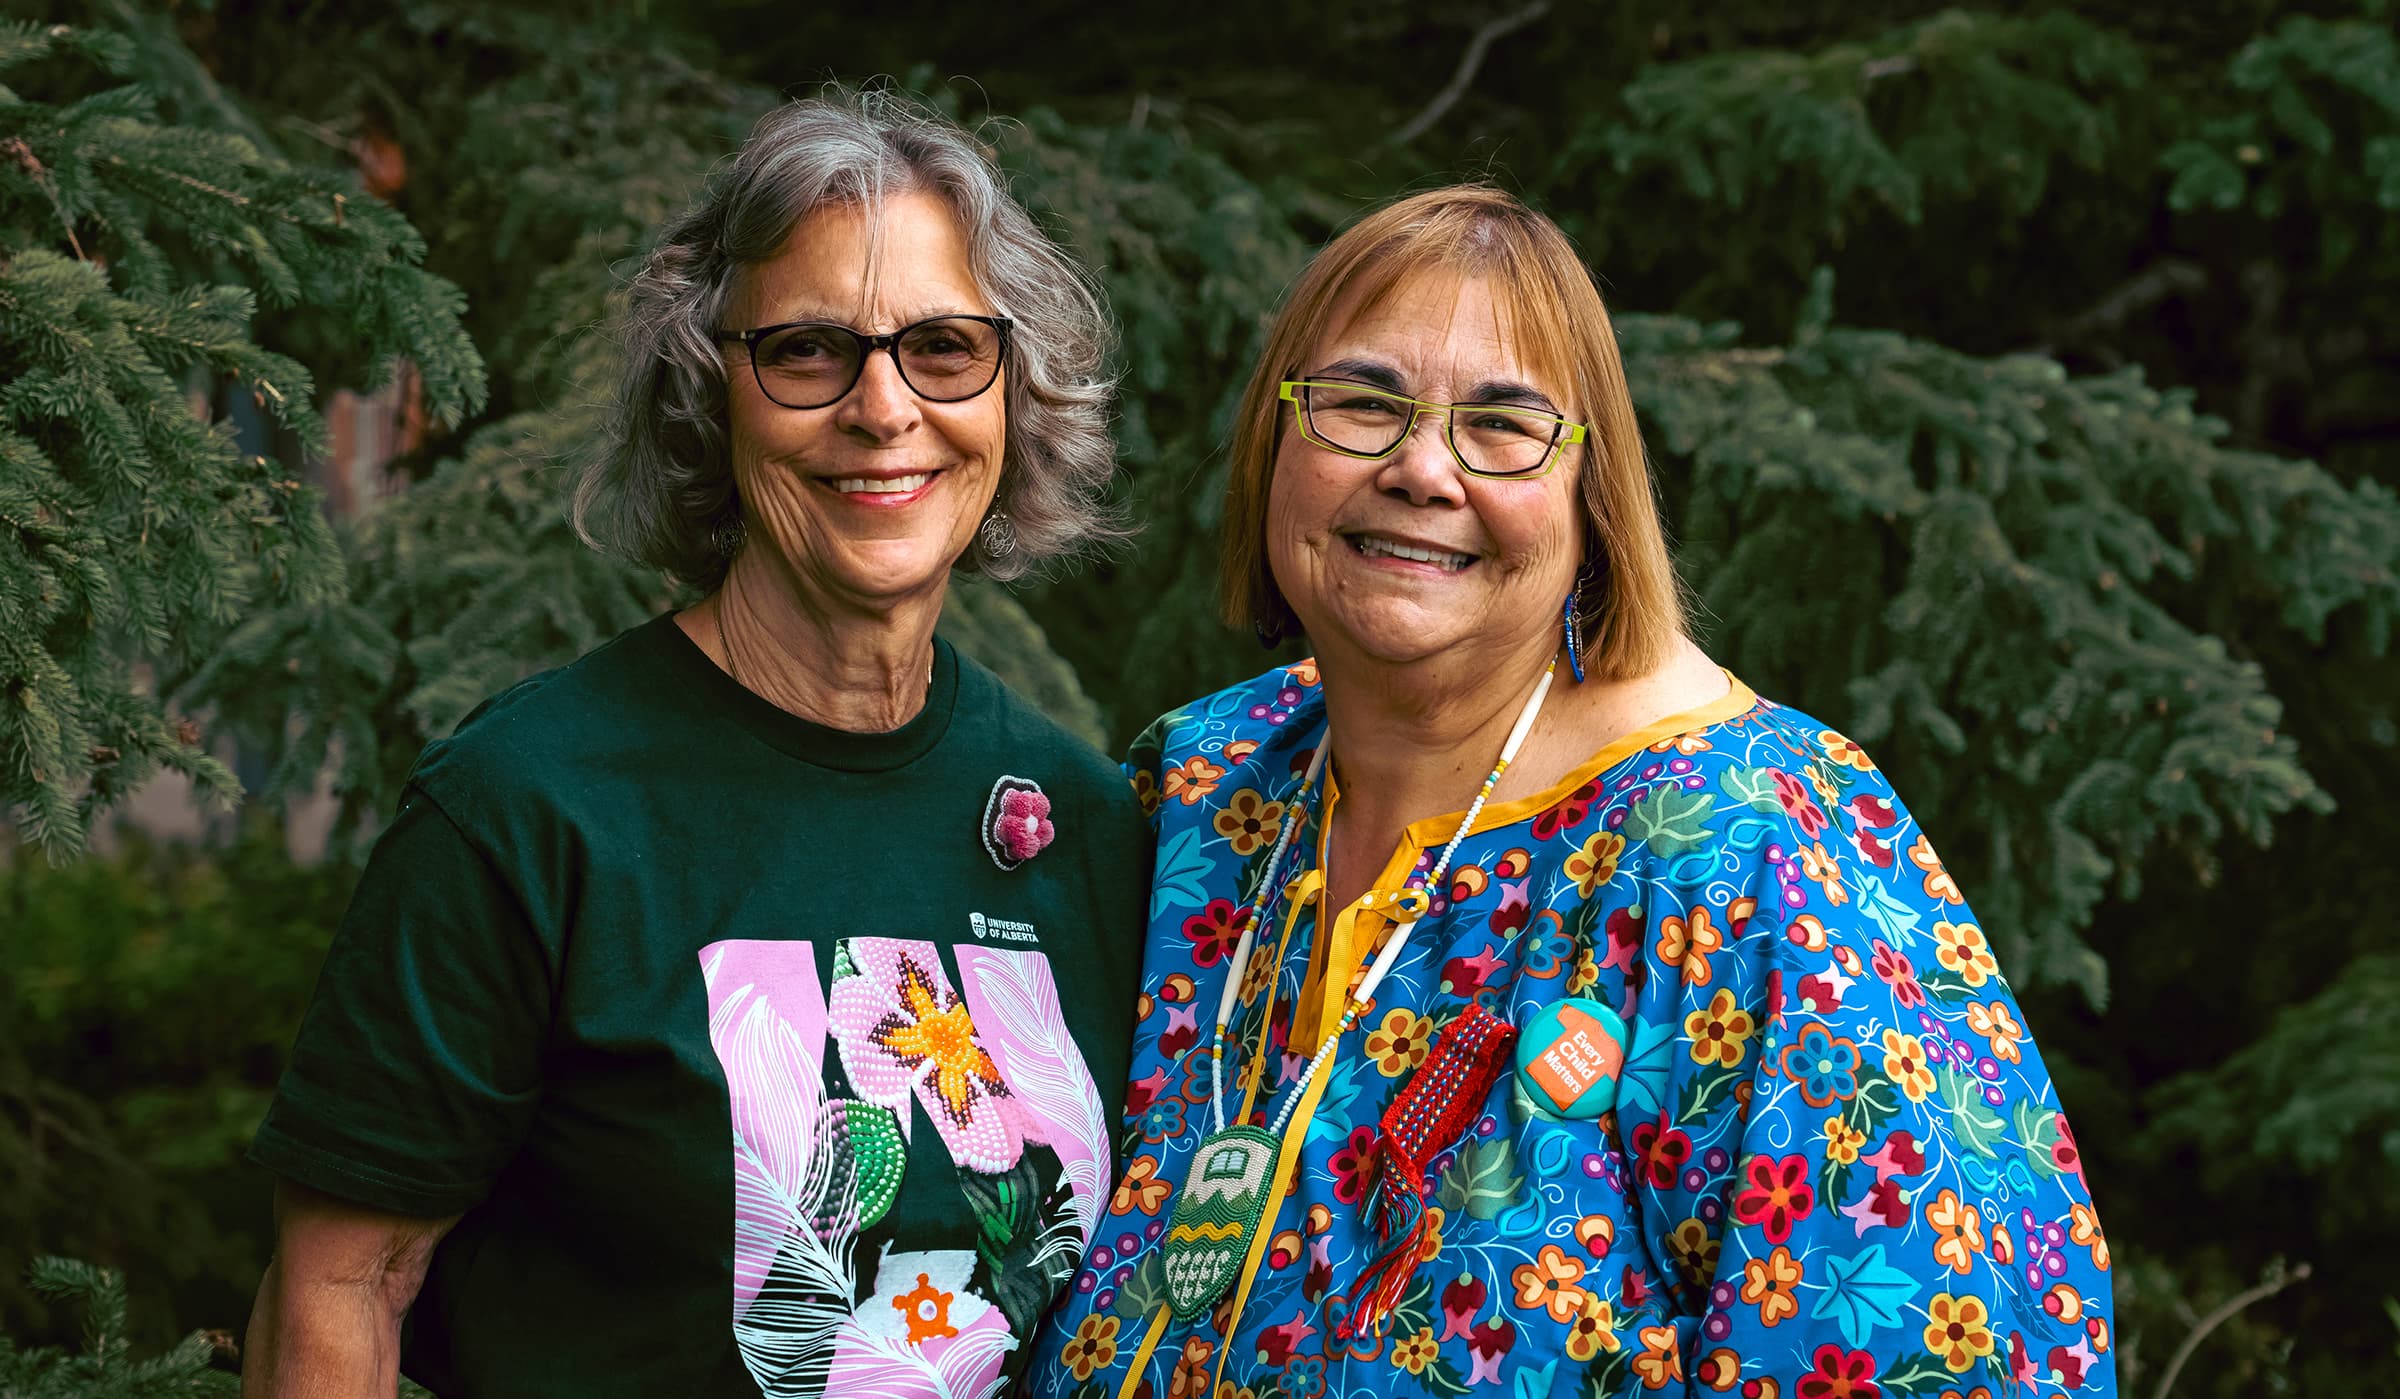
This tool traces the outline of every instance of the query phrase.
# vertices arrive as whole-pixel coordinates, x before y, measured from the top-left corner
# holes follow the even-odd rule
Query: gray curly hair
[[[839,92],[786,104],[767,114],[686,211],[669,222],[626,292],[618,325],[625,361],[606,450],[586,469],[575,491],[572,519],[587,544],[660,568],[707,593],[721,584],[731,561],[721,542],[742,516],[728,449],[726,368],[716,335],[740,268],[773,258],[803,217],[829,203],[875,210],[892,195],[925,191],[946,198],[959,217],[977,287],[1014,326],[1006,380],[1007,438],[995,506],[1013,521],[1016,548],[996,557],[977,539],[955,567],[1007,580],[1089,544],[1125,537],[1123,519],[1105,497],[1115,458],[1108,427],[1110,327],[1092,278],[1044,235],[967,131],[890,92]]]

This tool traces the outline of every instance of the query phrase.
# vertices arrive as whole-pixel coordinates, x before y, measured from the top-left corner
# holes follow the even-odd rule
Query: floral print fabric
[[[862,1100],[891,1109],[905,1124],[912,1092],[922,1100],[956,1162],[975,1171],[1000,1172],[1014,1165],[1022,1153],[1022,1137],[1006,1104],[1010,1092],[959,993],[951,986],[931,943],[862,937],[844,945],[853,974],[838,979],[828,1012],[850,1080]]]
[[[1238,911],[1325,722],[1313,663],[1276,670],[1161,719],[1136,745],[1127,767],[1159,840],[1127,1118],[1126,1171],[1025,1379],[1033,1395],[1313,1399],[1352,1394],[1632,1395],[1734,1393],[1752,1399],[2114,1394],[2109,1259],[2068,1125],[1986,936],[1930,842],[1865,751],[1825,725],[1745,691],[1611,745],[1548,792],[1487,811],[1370,1007],[1343,1038],[1289,1128],[1301,1142],[1236,1314],[1233,1292],[1190,1325],[1162,1316],[1161,1241],[1193,1150],[1210,1131],[1210,1028],[1239,932]],[[1485,1098],[1470,1130],[1430,1158],[1432,1227],[1409,1291],[1382,1334],[1340,1335],[1356,1280],[1384,1249],[1364,1219],[1382,1116],[1442,1028],[1473,1002],[1522,1029],[1539,1009],[1574,996],[1602,1002],[1632,1028],[1614,1111],[1592,1121],[1556,1118],[1510,1073]],[[1228,1115],[1256,1083],[1247,1121],[1264,1122],[1283,1106],[1313,1046],[1291,1028],[1323,920],[1303,908],[1278,959],[1282,915],[1262,931],[1227,1034]],[[1416,824],[1381,887],[1429,867],[1455,813]],[[1317,851],[1323,816],[1313,811],[1298,848]]]
[[[836,943],[830,996],[821,988],[813,944],[799,939],[737,939],[708,944],[699,954],[709,998],[711,1043],[725,1072],[734,1156],[734,1334],[745,1366],[768,1399],[881,1394],[985,1399],[1005,1388],[1008,1361],[1091,1240],[1106,1185],[1106,1124],[1099,1094],[1063,1016],[1046,955],[960,943],[952,948],[962,984],[953,986],[933,941],[855,936]],[[897,1230],[876,1226],[903,1183],[913,1100],[924,1107],[956,1171],[916,1182],[919,1191],[951,1195],[957,1216],[974,1222],[951,1249],[898,1249]]]

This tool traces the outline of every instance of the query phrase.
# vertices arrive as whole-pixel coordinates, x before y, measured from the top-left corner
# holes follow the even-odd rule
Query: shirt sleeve
[[[2057,1096],[1982,931],[1926,838],[1863,753],[1830,733],[1779,776],[1748,768],[1724,795],[1761,797],[1718,824],[1717,838],[1749,867],[1728,880],[1688,887],[1647,909],[1640,1012],[1621,1119],[1645,1243],[1671,1294],[1685,1377],[1699,1392],[1766,1377],[1791,1394],[2013,1391],[2032,1383],[2074,1396],[2114,1393],[2108,1252]]]
[[[252,1161],[296,1182],[369,1206],[419,1216],[456,1215],[481,1200],[522,1141],[538,1101],[553,985],[550,963],[513,887],[487,855],[424,790],[412,787],[375,848],[333,941],[278,1092],[250,1150]]]
[[[1111,1181],[1127,1160],[1123,1147],[1131,1047],[1137,1016],[1153,846],[1150,829],[1131,794],[1110,780],[1116,770],[1111,764],[1101,777],[1107,785],[1089,810],[1097,833],[1087,844],[1092,860],[1084,879],[1091,894],[1092,940],[1088,959],[1072,969],[1075,1005],[1086,1007],[1091,1030],[1082,1037],[1087,1060],[1105,1109],[1114,1114],[1117,1130],[1111,1132]]]

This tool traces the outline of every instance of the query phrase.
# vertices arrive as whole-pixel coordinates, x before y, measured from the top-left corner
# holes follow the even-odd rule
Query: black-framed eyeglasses
[[[1419,414],[1441,415],[1445,441],[1462,467],[1473,476],[1517,481],[1542,476],[1559,460],[1562,448],[1585,441],[1587,427],[1548,412],[1502,405],[1433,403],[1343,380],[1286,380],[1280,384],[1280,398],[1295,404],[1301,433],[1310,441],[1347,456],[1370,460],[1386,458],[1407,438]]]
[[[951,403],[975,398],[993,385],[1008,356],[1012,323],[1004,317],[958,314],[929,318],[881,335],[864,334],[839,323],[819,321],[788,322],[739,331],[719,331],[719,338],[744,344],[759,388],[771,401],[788,409],[828,408],[845,397],[861,377],[868,355],[880,351],[889,353],[904,383],[928,402]]]

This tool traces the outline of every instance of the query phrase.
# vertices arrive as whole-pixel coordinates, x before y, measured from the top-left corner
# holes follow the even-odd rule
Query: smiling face
[[[839,401],[822,409],[787,409],[765,397],[740,342],[726,341],[727,407],[732,465],[753,547],[771,547],[808,595],[821,603],[879,610],[907,597],[939,592],[953,563],[968,548],[997,488],[1004,456],[1006,374],[978,397],[955,403],[928,403],[909,388],[886,351],[869,355],[857,384]],[[720,328],[733,330],[800,320],[832,321],[869,334],[882,334],[937,315],[994,313],[975,282],[965,242],[949,204],[934,195],[910,193],[887,199],[874,225],[856,205],[827,205],[802,220],[773,259],[741,269]]]
[[[1493,480],[1467,474],[1444,441],[1440,415],[1427,413],[1394,452],[1377,462],[1350,457],[1309,441],[1289,418],[1284,422],[1267,502],[1267,553],[1276,583],[1319,651],[1351,651],[1381,663],[1404,663],[1453,653],[1507,656],[1557,634],[1560,609],[1581,563],[1581,525],[1575,495],[1583,450],[1571,447],[1547,474],[1532,480]],[[1431,271],[1406,277],[1364,314],[1346,297],[1295,377],[1354,381],[1433,402],[1490,402],[1578,417],[1561,385],[1533,371],[1512,343],[1489,281]]]

